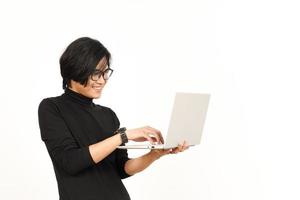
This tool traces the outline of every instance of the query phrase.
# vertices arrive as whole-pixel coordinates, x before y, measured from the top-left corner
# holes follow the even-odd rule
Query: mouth
[[[102,87],[93,86],[93,90],[94,89],[97,91],[101,91],[102,89]]]

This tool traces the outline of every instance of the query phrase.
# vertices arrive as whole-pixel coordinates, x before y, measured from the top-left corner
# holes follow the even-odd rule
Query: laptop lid
[[[203,130],[210,97],[210,94],[200,93],[189,93],[177,92],[175,98],[172,112],[169,124],[167,135],[165,142],[164,148],[172,148],[178,146],[178,144],[183,142],[184,140],[187,141],[188,145],[195,145],[200,144],[202,133]]]

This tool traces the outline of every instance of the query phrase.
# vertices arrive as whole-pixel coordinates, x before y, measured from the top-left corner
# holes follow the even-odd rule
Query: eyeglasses
[[[109,68],[107,68],[107,69],[103,71],[96,69],[91,76],[91,79],[94,81],[96,81],[100,79],[102,75],[104,79],[104,80],[108,80],[111,76],[113,72],[113,69]]]

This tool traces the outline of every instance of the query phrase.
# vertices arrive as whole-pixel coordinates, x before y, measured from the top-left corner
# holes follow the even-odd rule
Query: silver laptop
[[[144,144],[140,145],[134,144],[129,144],[122,146],[118,146],[118,148],[123,149],[167,149],[176,147],[184,141],[186,141],[189,146],[192,146],[200,144],[201,137],[204,125],[210,97],[210,94],[196,93],[182,93],[177,92],[175,96],[171,117],[169,125],[166,139],[164,144]]]

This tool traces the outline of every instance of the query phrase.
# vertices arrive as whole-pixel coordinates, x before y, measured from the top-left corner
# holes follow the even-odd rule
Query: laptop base
[[[164,149],[165,146],[163,145],[153,145],[149,144],[151,145],[124,145],[116,147],[119,149]]]

